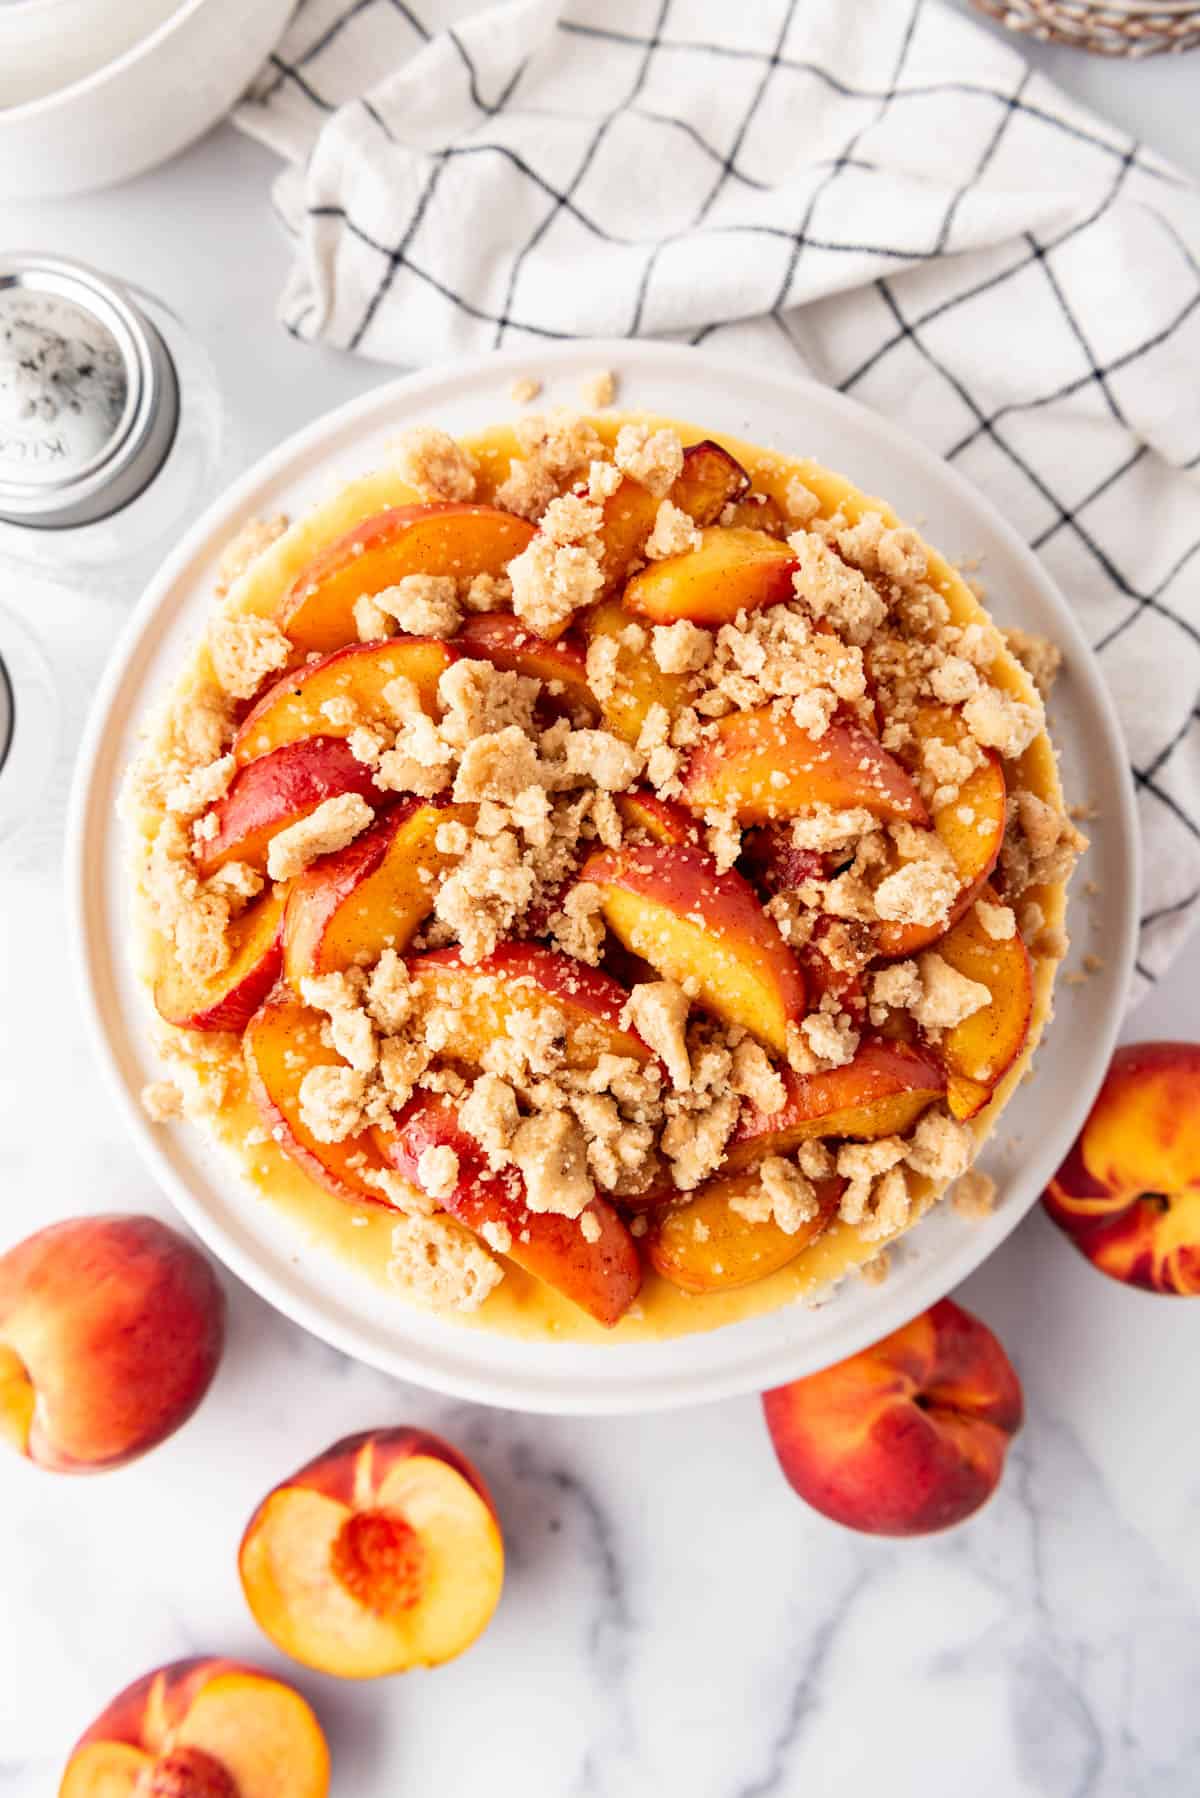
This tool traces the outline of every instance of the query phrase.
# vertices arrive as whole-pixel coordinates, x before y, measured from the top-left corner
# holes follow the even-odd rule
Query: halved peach
[[[246,1528],[238,1558],[244,1596],[261,1628],[281,1650],[308,1667],[344,1678],[371,1678],[443,1663],[467,1649],[487,1627],[500,1597],[504,1568],[504,1545],[487,1488],[473,1465],[440,1438],[416,1429],[389,1428],[344,1438],[277,1486],[258,1507]]]
[[[1019,933],[998,941],[988,936],[973,906],[936,945],[936,952],[963,976],[988,987],[992,1001],[946,1033],[939,1050],[947,1072],[947,1098],[952,1115],[963,1120],[974,1116],[988,1103],[994,1090],[1024,1047],[1032,1012],[1033,980],[1030,958]],[[997,896],[986,886],[980,896],[995,905]]]
[[[662,671],[651,654],[646,628],[628,613],[619,601],[609,600],[594,607],[586,614],[583,627],[590,642],[601,638],[617,642],[613,690],[600,703],[605,726],[628,743],[636,743],[651,707],[660,704],[672,716],[686,704],[691,689],[688,675]],[[639,649],[622,640],[630,631],[646,639]]]
[[[489,958],[466,964],[457,948],[439,950],[409,958],[407,968],[422,1007],[442,1007],[455,1014],[454,1036],[448,1052],[468,1065],[478,1066],[489,1043],[507,1034],[509,1022],[517,1015],[559,1013],[565,1022],[564,1056],[567,1067],[593,1068],[600,1055],[609,1054],[647,1062],[651,1053],[639,1036],[619,1023],[628,994],[614,979],[570,956],[535,943],[517,942],[501,944]]]
[[[341,851],[321,858],[293,882],[287,901],[283,931],[284,972],[288,981],[297,989],[302,976],[324,974],[375,962],[386,947],[403,951],[433,907],[437,878],[455,858],[437,848],[437,830],[446,822],[474,823],[475,807],[432,803],[413,798],[405,800]]]
[[[818,1213],[793,1233],[787,1233],[771,1218],[755,1222],[730,1207],[730,1200],[756,1197],[761,1184],[757,1173],[718,1176],[705,1183],[688,1201],[659,1213],[644,1239],[651,1264],[661,1276],[687,1292],[704,1293],[733,1290],[769,1276],[785,1266],[825,1230],[834,1217],[845,1181],[833,1177],[817,1185]]]
[[[853,1060],[842,1067],[805,1076],[785,1069],[785,1105],[771,1114],[745,1105],[724,1163],[726,1172],[742,1172],[769,1155],[788,1155],[806,1140],[822,1137],[846,1137],[866,1140],[906,1132],[928,1106],[946,1094],[946,1074],[931,1052],[872,1037],[862,1042]]]
[[[195,1658],[171,1663],[142,1678],[123,1691],[84,1734],[73,1751],[59,1787],[59,1798],[326,1798],[329,1786],[329,1753],[318,1722],[306,1702],[292,1688],[248,1666],[218,1658]]]
[[[424,574],[468,579],[480,574],[499,575],[528,544],[534,528],[524,520],[492,506],[447,502],[392,508],[363,521],[320,553],[297,577],[280,605],[277,622],[302,653],[327,653],[356,639],[354,605],[359,596],[375,594],[412,574]]]
[[[579,1220],[527,1209],[522,1178],[515,1169],[489,1173],[477,1143],[459,1126],[452,1102],[421,1093],[397,1116],[395,1131],[375,1133],[379,1151],[408,1182],[421,1188],[420,1157],[426,1148],[446,1145],[454,1150],[460,1167],[452,1192],[438,1201],[455,1219],[481,1235],[486,1225],[500,1225],[512,1239],[505,1253],[517,1265],[562,1293],[606,1328],[615,1325],[639,1293],[641,1274],[639,1255],[630,1232],[611,1204],[597,1195],[586,1209],[595,1240],[585,1236]]]
[[[453,642],[470,658],[490,661],[498,668],[535,678],[551,689],[549,697],[565,703],[594,719],[600,711],[587,680],[585,652],[578,643],[566,637],[553,641],[535,635],[512,613],[491,613],[469,617]]]
[[[860,723],[847,716],[833,718],[823,736],[814,741],[789,712],[763,707],[730,714],[717,722],[713,733],[692,755],[683,778],[683,802],[698,810],[732,810],[742,824],[761,824],[798,815],[814,807],[863,808],[882,819],[898,819],[921,825],[929,824],[928,813],[918,789],[906,770]]]
[[[281,887],[264,893],[228,926],[229,960],[219,974],[200,979],[189,977],[171,960],[154,983],[155,1008],[167,1022],[180,1027],[206,1031],[241,1031],[276,982],[282,965],[282,931],[286,890]]]
[[[791,599],[797,560],[788,546],[766,533],[741,527],[703,529],[699,547],[654,563],[633,577],[624,588],[623,603],[628,611],[657,623],[669,624],[683,618],[712,629],[733,621],[739,613]]]
[[[639,787],[614,796],[617,809],[626,827],[640,831],[654,842],[698,846],[701,840],[699,827],[691,814],[681,806],[660,797],[650,788]]]
[[[327,1190],[339,1197],[383,1203],[380,1190],[364,1179],[364,1170],[384,1167],[368,1131],[339,1142],[319,1142],[307,1128],[301,1116],[299,1090],[306,1073],[315,1066],[344,1065],[337,1051],[321,1042],[326,1015],[303,1004],[282,982],[267,998],[248,1023],[242,1039],[250,1092],[276,1144]]]
[[[332,700],[349,700],[357,711],[356,723],[384,711],[383,689],[400,676],[413,682],[425,711],[438,714],[437,689],[440,676],[460,652],[440,641],[412,637],[348,646],[290,672],[273,685],[252,708],[235,736],[232,752],[240,766],[298,739],[322,736],[346,737],[354,724],[332,721],[320,708]]]
[[[344,739],[323,735],[289,742],[240,769],[225,795],[211,807],[208,815],[216,820],[215,833],[196,844],[196,863],[201,876],[205,878],[230,861],[242,861],[264,871],[271,840],[279,831],[303,819],[327,799],[343,793],[356,793],[379,808],[386,799],[374,782],[371,768],[354,757]]]
[[[951,854],[960,883],[947,921],[930,927],[881,919],[877,941],[880,954],[891,957],[907,957],[932,943],[968,910],[990,877],[999,855],[1006,825],[1006,787],[1001,759],[995,751],[987,750],[983,763],[966,778],[953,802],[934,808],[932,826]],[[919,746],[935,739],[955,747],[969,734],[959,712],[949,706],[921,706],[912,723]],[[906,858],[896,854],[879,876],[892,872]]]
[[[598,886],[603,896],[603,913],[607,924],[626,947],[649,962],[659,973],[696,991],[700,1002],[728,1023],[741,1025],[784,1054],[788,1022],[799,1022],[805,1013],[806,991],[803,972],[772,919],[764,913],[750,885],[732,869],[720,873],[710,855],[687,845],[661,844],[594,853],[582,867],[581,878]]]
[[[38,1231],[0,1256],[0,1437],[42,1467],[59,1472],[92,1472],[121,1466],[162,1442],[185,1422],[203,1398],[219,1364],[224,1338],[225,1299],[210,1263],[189,1241],[151,1216],[111,1214],[69,1219]]]

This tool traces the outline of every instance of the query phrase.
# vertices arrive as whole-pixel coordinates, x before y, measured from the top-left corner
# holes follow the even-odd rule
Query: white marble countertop
[[[1106,1282],[1035,1212],[961,1295],[1001,1334],[1023,1375],[1030,1415],[996,1499],[974,1522],[944,1538],[890,1546],[844,1532],[805,1509],[782,1484],[753,1399],[674,1416],[599,1422],[525,1418],[445,1402],[351,1364],[234,1289],[228,1353],[211,1397],[181,1435],[139,1465],[91,1482],[56,1479],[10,1459],[0,1469],[0,1795],[47,1794],[75,1735],[125,1682],[161,1661],[200,1651],[246,1656],[292,1676],[317,1706],[332,1741],[337,1798],[674,1797],[743,1798],[820,1793],[822,1798],[1067,1798],[1183,1798],[1199,1784],[1200,1458],[1192,1383],[1198,1311]],[[295,1674],[259,1635],[241,1600],[234,1557],[243,1522],[267,1486],[341,1433],[404,1421],[433,1424],[475,1456],[496,1491],[510,1553],[505,1600],[483,1642],[451,1667],[371,1687]],[[81,256],[160,292],[209,344],[252,454],[380,378],[378,368],[295,344],[271,320],[287,257],[266,205],[271,159],[224,127],[168,166],[120,190],[69,203],[8,208],[4,238]],[[112,1112],[77,1026],[60,891],[61,807],[84,704],[120,616],[95,600],[53,618],[79,650],[61,676],[68,729],[45,818],[2,852],[0,1097],[5,1244],[53,1218],[106,1207],[165,1211]],[[1040,49],[1036,57],[1064,84],[1200,173],[1194,106],[1198,59],[1125,68]],[[1126,1034],[1196,1036],[1200,944],[1193,945]],[[38,622],[37,607],[57,606],[0,570],[4,600]]]

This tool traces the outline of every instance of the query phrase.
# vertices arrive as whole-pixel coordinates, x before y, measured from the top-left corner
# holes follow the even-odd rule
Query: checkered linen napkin
[[[514,0],[482,9],[465,0],[306,0],[236,121],[288,160],[274,196],[297,253],[280,311],[289,331],[404,365],[576,336],[666,336],[793,364],[899,420],[982,489],[1033,546],[1076,607],[1117,702],[1138,790],[1146,872],[1138,963],[1139,990],[1163,971],[1200,904],[1200,192],[1170,166],[1067,100],[1005,45],[932,0],[752,0]]]

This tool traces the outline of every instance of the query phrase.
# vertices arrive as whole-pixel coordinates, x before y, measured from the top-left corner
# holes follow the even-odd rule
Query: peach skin
[[[225,795],[209,809],[208,817],[216,821],[212,834],[196,844],[196,865],[204,879],[231,860],[247,862],[263,873],[271,840],[281,830],[305,818],[325,800],[343,793],[357,793],[380,810],[387,798],[374,783],[372,768],[354,758],[344,738],[320,736],[288,743],[240,769]]]
[[[257,1622],[278,1648],[306,1666],[343,1678],[366,1679],[439,1664],[461,1654],[486,1629],[500,1596],[504,1567],[503,1542],[489,1494],[479,1474],[463,1456],[439,1438],[415,1429],[389,1428],[344,1438],[277,1486],[256,1509],[243,1536],[238,1562],[244,1593]]]
[[[365,520],[324,550],[299,574],[279,607],[278,622],[302,654],[325,654],[357,639],[354,604],[361,595],[373,595],[413,574],[452,576],[462,579],[481,574],[498,575],[528,545],[534,527],[514,515],[489,506],[448,502],[392,508]]]
[[[282,937],[286,892],[282,889],[265,893],[229,926],[227,937],[230,947],[230,959],[218,975],[202,978],[186,977],[174,962],[170,962],[154,983],[155,1007],[164,1020],[176,1026],[205,1031],[241,1031],[278,978],[282,964]]]
[[[546,684],[550,700],[592,721],[598,716],[599,708],[587,680],[585,650],[579,643],[566,637],[553,641],[535,635],[515,614],[498,612],[469,617],[453,641],[463,654],[474,659],[489,660],[498,668],[535,678]]]
[[[383,1163],[374,1152],[369,1134],[364,1132],[339,1142],[321,1142],[309,1131],[301,1116],[300,1089],[305,1075],[315,1066],[344,1065],[336,1050],[322,1042],[326,1015],[303,1004],[282,981],[275,987],[248,1022],[242,1043],[250,1095],[277,1146],[334,1196],[382,1204],[381,1192],[364,1178],[365,1172],[382,1170]]]
[[[1119,1046],[1082,1130],[1044,1195],[1045,1210],[1094,1266],[1112,1278],[1147,1291],[1178,1296],[1200,1295],[1200,1044],[1161,1041]]]
[[[616,1324],[639,1293],[641,1272],[639,1256],[628,1228],[612,1206],[598,1195],[587,1208],[594,1241],[585,1236],[578,1220],[528,1210],[520,1173],[510,1168],[499,1174],[488,1172],[478,1145],[459,1125],[453,1102],[430,1094],[419,1094],[397,1116],[395,1130],[373,1132],[378,1152],[411,1184],[421,1189],[420,1158],[426,1148],[448,1146],[457,1154],[458,1174],[453,1190],[438,1201],[449,1214],[486,1239],[485,1226],[500,1226],[511,1239],[505,1254],[520,1267],[557,1290],[607,1328]]]
[[[432,907],[437,878],[455,858],[437,849],[437,832],[445,822],[474,825],[475,808],[411,799],[402,801],[341,851],[321,858],[294,881],[288,894],[283,927],[283,963],[286,980],[298,990],[301,977],[345,970],[349,965],[372,965],[386,947],[403,952]]]
[[[759,1194],[760,1180],[755,1173],[716,1176],[676,1206],[658,1210],[645,1238],[648,1257],[657,1274],[686,1291],[703,1293],[733,1290],[767,1277],[789,1263],[824,1231],[834,1216],[845,1182],[836,1178],[820,1182],[817,1189],[818,1212],[795,1231],[786,1233],[772,1217],[754,1220],[731,1208],[729,1200],[752,1199]]]
[[[655,794],[651,788],[639,788],[615,795],[615,805],[627,829],[639,831],[652,842],[682,844],[699,847],[701,843],[700,829],[695,819],[682,807]]]
[[[909,773],[861,724],[848,717],[834,718],[821,738],[814,741],[789,713],[780,717],[770,706],[731,714],[716,722],[712,737],[693,752],[683,777],[683,802],[696,810],[732,810],[742,824],[763,824],[792,817],[816,807],[863,808],[882,819],[928,824],[928,812]]]
[[[0,1435],[39,1466],[58,1472],[83,1473],[116,1468],[147,1452],[176,1431],[199,1405],[218,1367],[224,1340],[225,1296],[212,1268],[203,1255],[173,1229],[148,1216],[111,1214],[67,1220],[35,1233],[0,1256]]]
[[[599,887],[606,924],[626,947],[671,980],[696,982],[699,1001],[728,1023],[741,1025],[785,1055],[788,1024],[805,1016],[806,984],[797,960],[747,882],[733,870],[721,872],[707,852],[686,845],[660,844],[594,853],[583,866],[580,878]]]
[[[347,737],[356,724],[386,712],[383,690],[398,676],[412,681],[424,710],[438,716],[437,687],[441,674],[458,656],[458,651],[440,641],[412,637],[350,645],[286,674],[263,694],[240,725],[231,750],[240,767],[289,743],[319,736]],[[335,724],[321,707],[338,700],[349,701],[352,718]]]
[[[985,1324],[946,1298],[883,1340],[828,1369],[763,1394],[767,1427],[783,1473],[797,1494],[816,1510],[851,1529],[884,1536],[915,1536],[947,1528],[970,1517],[994,1491],[1002,1473],[1007,1447],[1024,1420],[1021,1384],[1001,1344]]]
[[[72,1753],[59,1788],[59,1798],[328,1798],[329,1756],[323,1733],[307,1703],[287,1685],[243,1664],[216,1658],[195,1658],[169,1664],[141,1678],[120,1694],[82,1736]]]
[[[655,525],[660,501],[639,483],[626,477],[603,503],[601,531],[605,590],[611,593],[626,581],[631,571],[643,562],[645,545]],[[727,503],[742,495],[750,481],[745,471],[728,452],[708,439],[685,449],[681,473],[669,492],[669,500],[701,527],[714,524]]]
[[[624,589],[622,602],[627,611],[657,624],[670,624],[683,618],[712,629],[734,621],[739,613],[792,599],[797,560],[788,546],[766,533],[743,527],[719,527],[702,531],[699,547],[654,563],[632,577]]]
[[[1033,1006],[1033,974],[1029,955],[1019,934],[996,941],[986,933],[973,906],[936,945],[936,952],[959,973],[989,989],[992,1001],[947,1032],[939,1048],[948,1079],[947,1099],[952,1114],[961,1120],[975,1116],[989,1101],[995,1089],[1024,1046]],[[996,904],[996,894],[985,885],[979,897]]]

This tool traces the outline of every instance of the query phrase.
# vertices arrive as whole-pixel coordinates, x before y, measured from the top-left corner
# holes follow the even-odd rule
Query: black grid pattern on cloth
[[[514,4],[506,20],[462,0],[305,0],[238,118],[289,160],[275,199],[300,255],[282,310],[289,330],[397,362],[589,335],[663,335],[787,361],[899,419],[997,501],[1074,601],[1123,715],[1148,867],[1137,972],[1144,983],[1161,973],[1200,905],[1200,322],[1200,195],[1175,169],[1066,100],[1008,50],[930,0],[860,0],[852,19],[793,0],[764,0],[731,19],[727,0],[581,0]]]

